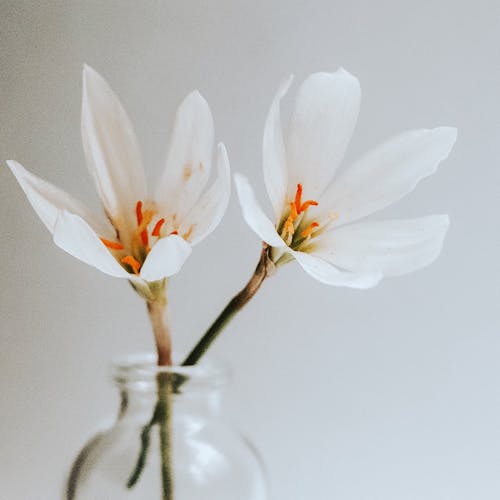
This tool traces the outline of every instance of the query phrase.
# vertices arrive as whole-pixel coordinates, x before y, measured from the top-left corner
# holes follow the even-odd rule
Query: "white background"
[[[340,64],[359,77],[363,91],[362,108],[348,160],[394,134],[410,128],[452,125],[460,129],[457,146],[435,176],[422,182],[416,192],[380,216],[407,217],[449,212],[452,223],[441,258],[426,271],[388,281],[367,292],[322,286],[293,264],[279,271],[218,341],[213,353],[231,360],[236,374],[225,406],[235,422],[253,438],[266,460],[272,481],[274,500],[494,500],[500,497],[499,193],[500,81],[498,57],[500,18],[496,1],[238,1],[105,1],[28,2],[0,1],[0,157],[17,159],[34,172],[99,207],[84,161],[79,130],[82,62],[89,63],[105,76],[122,100],[136,128],[151,180],[159,175],[175,108],[189,90],[198,87],[213,108],[217,138],[227,144],[233,170],[247,173],[266,204],[261,171],[261,141],[264,120],[278,82],[292,71],[299,81],[315,70],[334,71]],[[40,500],[58,498],[66,469],[83,441],[116,410],[117,396],[108,379],[108,362],[114,354],[153,349],[144,307],[125,282],[102,275],[57,249],[6,167],[0,170],[1,275],[0,302],[2,322],[0,341],[0,496],[5,499]],[[244,224],[234,195],[227,215],[215,233],[196,248],[182,272],[171,283],[171,312],[178,352],[187,350],[252,272],[259,255],[259,240]]]

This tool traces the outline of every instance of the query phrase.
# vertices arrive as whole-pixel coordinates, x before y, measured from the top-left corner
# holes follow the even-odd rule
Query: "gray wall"
[[[33,171],[99,207],[84,164],[79,127],[82,62],[89,62],[109,80],[133,119],[150,173],[159,174],[175,107],[189,90],[197,88],[207,97],[215,117],[217,138],[226,141],[233,169],[247,173],[265,201],[260,165],[263,123],[278,81],[293,71],[299,81],[312,71],[336,69],[340,64],[359,77],[363,91],[362,111],[348,158],[352,158],[391,135],[409,128],[455,125],[460,137],[452,154],[435,176],[423,182],[415,193],[381,215],[400,217],[449,212],[452,224],[441,258],[430,268],[406,277],[388,280],[367,292],[325,287],[309,278],[294,264],[282,270],[236,320],[213,350],[219,356],[231,359],[235,369],[234,382],[228,394],[227,408],[234,421],[249,434],[265,456],[273,483],[273,500],[298,499],[335,500],[492,500],[500,497],[499,303],[499,86],[498,56],[500,17],[496,1],[260,1],[105,1],[28,2],[0,1],[0,157],[17,159]],[[3,323],[0,339],[0,482],[3,499],[55,499],[65,472],[77,449],[99,424],[114,413],[118,399],[108,380],[108,362],[114,354],[153,349],[143,305],[126,284],[83,265],[55,247],[6,167],[0,170],[2,240],[0,306]],[[177,350],[184,353],[252,271],[259,254],[259,241],[243,223],[235,197],[219,229],[195,251],[180,275],[171,282],[171,307]]]

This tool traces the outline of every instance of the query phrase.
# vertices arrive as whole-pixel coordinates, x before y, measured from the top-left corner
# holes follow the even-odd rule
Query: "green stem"
[[[150,421],[144,426],[141,432],[141,446],[139,455],[135,466],[127,482],[127,488],[131,489],[135,485],[139,479],[143,469],[146,463],[147,454],[149,449],[150,443],[150,434],[153,427],[158,421],[159,417],[160,409],[160,405],[157,403],[152,417]]]
[[[221,332],[231,320],[248,302],[256,293],[262,284],[265,278],[271,274],[274,270],[274,265],[270,257],[270,247],[266,244],[264,244],[260,258],[254,273],[247,284],[227,305],[212,324],[201,339],[191,351],[182,364],[182,366],[186,366],[195,365],[208,349]]]
[[[163,500],[173,500],[174,488],[173,477],[172,454],[172,430],[171,426],[172,416],[172,387],[170,373],[160,373],[158,376],[158,394],[159,414],[158,418],[160,442],[161,464],[162,488]]]
[[[158,424],[159,428],[162,486],[162,500],[173,500],[173,478],[172,455],[172,431],[171,427],[172,407],[172,386],[169,373],[163,372],[157,376],[157,400],[153,416],[148,424],[144,425],[141,435],[141,447],[138,459],[126,486],[130,489],[137,483],[145,464],[150,441],[150,432],[153,425]],[[156,342],[159,366],[168,366],[172,365],[171,352],[171,338],[169,329],[165,319],[166,300],[164,294],[156,300],[147,302],[147,307]]]

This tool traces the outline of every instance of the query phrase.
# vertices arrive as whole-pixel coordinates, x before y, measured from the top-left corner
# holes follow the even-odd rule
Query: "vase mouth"
[[[169,366],[158,366],[156,354],[150,353],[135,353],[112,358],[111,369],[112,377],[116,384],[123,387],[145,390],[151,389],[156,390],[158,375],[167,374],[190,382],[183,385],[183,392],[205,391],[211,389],[226,387],[230,377],[230,368],[226,362],[209,357],[198,364],[190,366],[184,366],[176,364]]]

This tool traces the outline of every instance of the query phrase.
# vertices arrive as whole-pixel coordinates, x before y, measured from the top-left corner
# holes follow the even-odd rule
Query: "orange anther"
[[[295,197],[295,205],[297,213],[300,213],[301,203],[302,192],[303,188],[301,183],[297,184],[297,189]]]
[[[306,238],[311,235],[311,234],[316,227],[319,227],[319,223],[315,222],[312,222],[306,229],[301,232],[301,237]]]
[[[147,247],[149,243],[149,241],[147,229],[145,229],[140,233],[141,239],[141,240],[144,246]]]
[[[142,209],[142,201],[139,200],[136,205],[136,213],[137,225],[140,226],[142,222],[143,218]]]
[[[137,218],[141,220],[141,222],[138,228],[138,231],[140,235],[142,243],[145,247],[148,247],[149,240],[147,227],[153,218],[155,212],[151,210],[147,210],[142,213],[142,202],[138,202],[137,209],[138,207],[137,214],[141,216]]]
[[[160,235],[161,228],[165,221],[165,220],[166,219],[162,218],[158,220],[154,227],[152,231],[152,236],[154,236],[159,237]]]
[[[306,211],[309,207],[310,206],[317,206],[318,204],[318,202],[313,200],[307,200],[300,206],[300,210],[297,211],[300,213]]]
[[[130,266],[135,274],[138,276],[141,265],[132,255],[127,255],[121,259],[121,262]]]
[[[293,203],[295,206],[295,212],[291,210],[292,215],[296,212],[297,215],[305,211],[311,206],[317,206],[318,202],[314,200],[308,200],[302,203],[302,198],[303,188],[301,183],[297,184],[297,189],[294,202]]]
[[[111,249],[118,250],[122,250],[125,248],[124,247],[121,243],[108,240],[104,238],[100,238],[100,239],[105,246]]]
[[[177,235],[179,234],[178,230],[175,230],[173,231],[168,235]]]
[[[290,202],[290,215],[294,221],[297,218],[298,214],[296,207],[296,206],[295,202]]]

